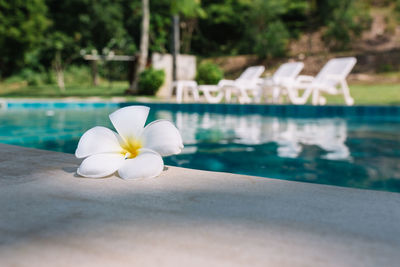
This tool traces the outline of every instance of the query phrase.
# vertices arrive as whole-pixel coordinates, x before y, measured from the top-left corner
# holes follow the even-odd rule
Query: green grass
[[[127,96],[123,93],[128,87],[128,82],[114,82],[110,84],[107,82],[103,82],[98,86],[94,86],[86,84],[82,85],[67,85],[65,91],[63,92],[55,85],[27,86],[23,83],[0,83],[0,97],[31,98],[52,98],[75,97],[98,97],[105,98]],[[400,84],[373,84],[365,85],[355,84],[350,86],[351,95],[354,97],[356,105],[400,105]],[[344,105],[343,96],[331,96],[327,95],[327,104]],[[128,100],[135,100],[135,97],[129,97]],[[149,100],[154,99],[158,99],[155,97],[150,97]]]
[[[400,84],[373,84],[369,85],[350,85],[350,90],[351,94],[355,101],[355,105],[400,105]],[[343,96],[339,95],[340,96],[327,96],[327,104],[339,104],[343,105],[344,101]]]
[[[128,87],[128,82],[115,82],[111,84],[103,83],[98,86],[86,85],[67,85],[65,90],[62,91],[55,85],[28,86],[24,85],[20,86],[13,84],[14,85],[6,84],[0,84],[0,97],[7,97],[42,98],[49,98],[72,97],[94,97],[92,96],[102,97],[125,96],[124,92]]]

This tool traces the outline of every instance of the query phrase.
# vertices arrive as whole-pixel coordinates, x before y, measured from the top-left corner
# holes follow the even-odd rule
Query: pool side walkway
[[[320,185],[169,167],[158,178],[133,181],[124,181],[114,176],[104,179],[87,179],[76,177],[75,171],[80,161],[68,154],[45,151],[0,144],[0,266],[353,266],[400,266],[400,194]]]

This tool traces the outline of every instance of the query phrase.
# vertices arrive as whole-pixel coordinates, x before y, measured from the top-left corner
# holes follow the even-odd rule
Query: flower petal
[[[117,110],[111,114],[109,116],[112,123],[119,134],[125,141],[127,140],[134,139],[138,138],[141,134],[149,112],[149,107],[143,106],[129,106]]]
[[[170,121],[164,120],[157,120],[147,125],[144,130],[142,135],[143,145],[146,148],[152,149],[158,153],[162,156],[167,156],[175,154],[179,154],[183,148],[183,144],[181,136],[178,130]]]
[[[122,150],[120,144],[120,138],[118,134],[111,130],[104,127],[99,126],[92,128],[85,132],[80,139],[76,150],[75,155],[78,158],[82,158],[90,156],[95,154],[113,152],[119,152]]]
[[[125,160],[124,155],[116,153],[103,153],[99,154],[93,155],[87,158],[82,162],[77,171],[78,174],[85,177],[96,178],[104,177],[113,174],[117,170],[124,164]]]
[[[127,159],[121,168],[119,168],[118,172],[121,178],[126,179],[151,178],[158,176],[162,172],[164,164],[161,156],[157,153],[148,149],[141,149],[140,154],[136,157],[131,159]]]

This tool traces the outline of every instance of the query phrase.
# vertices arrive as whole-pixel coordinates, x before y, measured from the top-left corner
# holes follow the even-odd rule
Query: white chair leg
[[[254,102],[256,103],[260,103],[263,95],[262,93],[262,89],[260,88],[253,91],[255,93],[254,98]]]
[[[291,103],[297,105],[302,105],[306,103],[310,95],[313,91],[313,89],[312,88],[308,88],[306,89],[301,97],[298,96],[297,89],[288,87],[286,89],[287,95]]]
[[[183,90],[182,88],[183,94],[183,100],[186,99],[186,102],[188,98],[189,100],[189,87],[187,86],[183,86]]]
[[[182,101],[183,95],[182,97],[183,93],[182,89],[183,89],[181,85],[177,85],[176,88],[176,99],[177,103],[181,103]]]
[[[240,104],[244,104],[251,103],[251,99],[248,95],[245,89],[241,88],[239,89],[238,90],[238,100]]]
[[[354,103],[354,99],[351,97],[349,88],[345,80],[342,80],[341,83],[341,87],[344,97],[345,103],[348,105],[353,105]]]
[[[210,103],[217,103],[221,102],[224,96],[224,93],[220,91],[218,92],[216,96],[213,96],[210,91],[211,90],[203,90],[204,97],[205,97],[207,102]]]
[[[246,104],[251,103],[251,98],[247,96],[242,95],[241,94],[238,98],[239,103],[242,104]]]
[[[278,86],[274,86],[272,90],[272,103],[279,103],[280,100],[279,99],[281,92],[281,88]]]
[[[231,101],[232,93],[232,89],[228,88],[226,88],[222,90],[225,90],[225,99],[227,103],[230,103]]]
[[[192,87],[192,94],[195,102],[199,102],[200,97],[199,96],[199,92],[197,88],[198,87]]]
[[[313,105],[317,105],[319,104],[319,100],[320,96],[319,89],[315,88],[313,91],[312,96],[312,103]]]

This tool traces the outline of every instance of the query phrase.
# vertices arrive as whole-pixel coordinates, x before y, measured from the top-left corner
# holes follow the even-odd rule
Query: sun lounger
[[[289,63],[282,64],[274,74],[271,78],[261,80],[263,90],[263,94],[266,99],[267,100],[271,99],[271,103],[279,103],[282,97],[286,95],[287,93],[285,89],[290,88],[295,84],[297,77],[305,65],[301,62],[287,62]]]
[[[323,105],[326,103],[326,99],[320,94],[325,93],[333,95],[343,94],[346,105],[353,105],[354,101],[350,94],[350,91],[346,81],[346,78],[353,68],[356,63],[356,58],[352,57],[348,57],[344,58],[337,58],[329,60],[315,78],[308,76],[299,76],[296,83],[286,87],[287,92],[290,100],[293,104],[305,104],[312,94],[312,105]],[[298,94],[300,90],[304,90],[304,92],[300,97]]]
[[[189,93],[191,93],[195,102],[199,102],[199,95],[198,88],[197,90],[198,85],[196,81],[186,80],[182,80],[180,81],[176,81],[172,83],[171,93],[174,87],[175,89],[176,87],[176,99],[177,103],[181,103],[185,97],[187,99],[189,95]]]
[[[202,85],[198,87],[199,91],[203,92],[207,102],[212,103],[217,103],[221,102],[225,98],[226,102],[231,102],[232,96],[236,96],[240,103],[246,103],[251,102],[251,98],[248,94],[248,91],[253,92],[260,92],[260,88],[259,79],[265,68],[264,66],[254,66],[248,68],[235,80],[222,80],[216,85]]]

